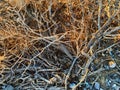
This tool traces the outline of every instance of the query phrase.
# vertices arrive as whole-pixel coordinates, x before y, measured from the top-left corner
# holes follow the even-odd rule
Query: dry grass
[[[110,89],[111,88],[104,85],[106,81],[107,76],[114,74],[114,73],[119,74],[120,66],[120,8],[120,4],[119,0],[110,0],[112,1],[104,0],[81,0],[83,1],[77,0],[33,0],[35,1],[29,0],[6,0],[4,1],[0,1],[0,90],[6,85],[11,85],[16,90],[54,90],[52,88],[59,90],[69,90],[69,83],[75,82],[76,84],[73,90],[82,90],[87,87],[84,84],[88,82],[94,85],[95,81],[99,82],[104,90]],[[115,68],[110,69],[109,63],[112,62],[110,65],[116,63]]]

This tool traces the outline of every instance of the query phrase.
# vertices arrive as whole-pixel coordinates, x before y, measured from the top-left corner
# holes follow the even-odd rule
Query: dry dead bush
[[[24,35],[26,34],[22,32],[25,32],[21,30],[21,31],[14,30],[14,28],[11,28],[11,30],[1,30],[0,32],[1,40],[0,38],[1,44],[4,48],[5,46],[6,51],[8,51],[8,52],[16,54],[17,53],[20,51],[24,51],[26,49],[30,47],[31,43],[30,42],[30,38],[26,35]]]
[[[105,86],[106,82],[108,76],[114,74],[114,73],[119,74],[120,66],[120,50],[119,52],[120,46],[120,12],[119,8],[120,8],[119,0],[97,0],[37,0],[6,0],[0,2],[0,82],[0,89],[4,90],[6,85],[10,85],[15,88],[15,90],[19,89],[22,90],[34,90],[41,89],[45,90],[50,88],[55,87],[62,90],[62,89],[69,90],[69,84],[76,83],[72,90],[83,90],[84,88],[88,88],[91,90],[93,90],[94,83],[97,81],[101,84],[101,88],[105,89],[109,89],[111,87]],[[115,62],[116,67],[112,69],[109,65],[110,61],[112,66]],[[85,86],[90,83],[91,87]]]

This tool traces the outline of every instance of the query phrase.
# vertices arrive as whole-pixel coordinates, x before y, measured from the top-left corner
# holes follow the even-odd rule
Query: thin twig
[[[72,90],[76,90],[76,89],[80,84],[81,86],[81,84],[85,79],[87,75],[88,71],[88,70],[87,68],[85,73],[81,78],[78,84],[74,87],[73,88]]]
[[[100,25],[101,20],[100,19],[102,7],[102,0],[99,0],[99,4],[98,15],[98,31],[101,27],[101,23]]]
[[[67,88],[67,82],[71,73],[72,70],[75,63],[80,56],[77,57],[73,60],[72,65],[71,65],[67,75],[66,74],[65,83],[65,90],[69,90]]]
[[[113,14],[106,22],[98,31],[97,30],[95,34],[89,42],[87,46],[87,47],[84,48],[85,52],[85,53],[89,51],[92,46],[93,48],[93,45],[97,45],[96,44],[102,36],[103,34],[103,33],[108,26],[114,18],[119,12],[119,10]]]

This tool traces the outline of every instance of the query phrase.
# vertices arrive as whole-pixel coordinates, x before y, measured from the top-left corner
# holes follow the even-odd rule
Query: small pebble
[[[112,87],[114,90],[120,90],[120,87],[115,84],[113,84]]]
[[[87,82],[85,83],[86,87],[86,88],[90,88],[92,86]]]
[[[112,81],[107,79],[106,80],[106,86],[110,87],[112,83]]]
[[[11,85],[7,85],[3,87],[3,90],[14,90],[14,89]]]
[[[46,90],[65,90],[61,87],[60,87],[52,86],[54,87],[50,87]],[[43,90],[45,90],[44,88]]]
[[[73,82],[69,84],[69,88],[71,88],[71,89],[77,85]]]
[[[100,88],[100,90],[105,90],[101,88]]]
[[[111,68],[115,68],[116,67],[116,63],[113,61],[109,61],[109,67]]]
[[[95,82],[94,87],[96,90],[99,90],[100,88],[100,84],[97,82]]]
[[[115,84],[114,83],[112,87],[114,88],[118,85]]]

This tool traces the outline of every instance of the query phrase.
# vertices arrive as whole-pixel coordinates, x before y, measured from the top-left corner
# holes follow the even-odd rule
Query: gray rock
[[[99,82],[95,82],[94,87],[96,90],[99,90],[100,88],[100,83]]]
[[[64,88],[60,87],[52,86],[54,87],[49,87],[48,90],[64,90]]]
[[[3,90],[14,90],[13,86],[9,85],[5,85],[4,87],[3,85]]]
[[[69,84],[69,88],[71,88],[71,89],[77,85],[73,82]]]

